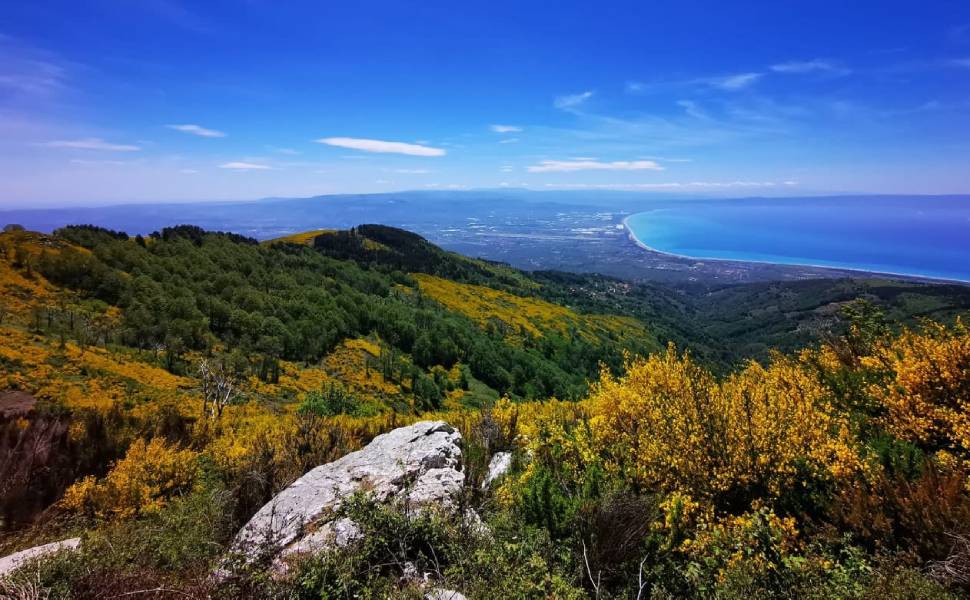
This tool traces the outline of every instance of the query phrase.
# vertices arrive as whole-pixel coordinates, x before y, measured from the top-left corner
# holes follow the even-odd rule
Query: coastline
[[[816,264],[800,262],[781,262],[752,259],[740,259],[713,257],[705,257],[685,255],[656,249],[643,242],[629,225],[628,220],[639,213],[631,213],[623,218],[621,222],[627,233],[628,239],[642,249],[651,252],[679,259],[703,262],[704,261],[715,261],[725,263],[745,263],[791,267],[801,267],[839,271],[846,271],[873,276],[903,277],[903,278],[962,285],[970,285],[970,279],[960,279],[899,272],[866,270],[861,268]]]

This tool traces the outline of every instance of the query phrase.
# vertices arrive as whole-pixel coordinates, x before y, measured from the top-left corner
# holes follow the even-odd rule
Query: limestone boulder
[[[77,549],[81,542],[80,538],[72,538],[31,548],[0,558],[0,577],[6,576],[16,570],[28,563],[35,560],[42,559],[63,551],[72,551]]]
[[[492,457],[489,463],[487,474],[482,484],[482,489],[487,489],[510,470],[512,463],[512,454],[508,452],[497,452]]]
[[[345,545],[361,535],[355,523],[336,514],[342,503],[361,491],[378,502],[405,501],[406,505],[419,510],[431,506],[446,510],[455,509],[455,497],[464,484],[465,476],[461,468],[461,434],[444,421],[424,421],[377,436],[370,444],[333,462],[316,467],[297,480],[256,513],[237,535],[234,542],[235,552],[252,557],[269,549],[280,558],[299,553],[312,553],[334,546]]]

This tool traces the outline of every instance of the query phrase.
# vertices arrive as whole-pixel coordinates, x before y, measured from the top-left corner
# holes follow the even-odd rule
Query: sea
[[[653,209],[631,215],[625,220],[630,233],[643,245],[660,252],[700,259],[717,259],[831,267],[970,282],[970,196],[854,196],[842,197],[711,200],[684,200],[664,203]]]

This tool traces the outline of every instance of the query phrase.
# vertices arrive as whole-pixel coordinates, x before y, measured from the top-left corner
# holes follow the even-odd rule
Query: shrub
[[[831,408],[825,388],[795,362],[777,355],[767,368],[752,362],[742,371],[719,385],[710,373],[670,347],[666,353],[630,362],[624,376],[618,380],[605,371],[592,397],[591,435],[587,454],[603,456],[608,469],[633,484],[663,492],[681,491],[696,497],[706,497],[726,508],[745,508],[753,499],[777,497],[805,476],[822,479],[839,479],[862,468],[855,443],[844,420]]]
[[[948,328],[938,324],[927,324],[922,332],[905,331],[897,338],[885,338],[876,345],[872,354],[863,358],[863,364],[880,373],[882,382],[871,384],[869,392],[886,410],[881,422],[887,431],[900,439],[910,441],[932,450],[942,449],[953,450],[970,457],[970,330],[958,320],[954,327]]]
[[[330,383],[326,390],[308,392],[299,407],[298,412],[304,414],[310,414],[322,417],[326,417],[344,414],[355,415],[359,407],[359,400],[338,383]]]
[[[581,598],[581,590],[569,584],[570,577],[564,569],[566,555],[558,554],[545,535],[534,530],[523,530],[515,523],[501,518],[494,523],[493,535],[481,535],[459,516],[448,517],[430,512],[410,513],[401,506],[381,506],[358,497],[345,505],[342,514],[351,518],[360,526],[362,537],[345,548],[325,552],[302,563],[293,579],[293,589],[283,594],[299,598],[342,597],[378,598],[393,597],[421,597],[420,589],[425,579],[431,585],[460,590],[469,597],[494,597],[497,590],[518,598]]]
[[[157,511],[165,504],[166,500],[176,494],[189,491],[195,481],[197,470],[197,455],[193,450],[182,449],[168,443],[163,438],[153,438],[148,444],[141,438],[132,443],[123,459],[117,462],[105,478],[99,480],[89,475],[68,488],[60,503],[62,508],[92,517],[130,517],[140,513]]]
[[[232,532],[228,495],[217,487],[198,490],[185,496],[175,498],[158,510],[133,519],[114,521],[84,536],[79,550],[58,554],[33,566],[25,567],[15,574],[12,584],[23,585],[30,583],[43,593],[38,598],[92,599],[127,596],[148,597],[208,597],[212,582],[209,578],[210,570]]]

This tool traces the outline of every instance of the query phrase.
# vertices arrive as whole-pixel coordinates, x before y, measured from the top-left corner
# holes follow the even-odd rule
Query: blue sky
[[[454,189],[511,186],[538,189],[618,189],[690,194],[764,195],[831,192],[970,193],[970,4],[965,1],[825,0],[778,2],[684,0],[624,2],[388,2],[117,0],[59,1],[7,3],[0,25],[0,206],[12,207],[178,200],[233,199],[412,189]]]

